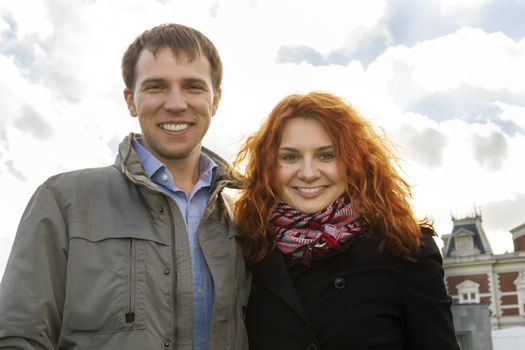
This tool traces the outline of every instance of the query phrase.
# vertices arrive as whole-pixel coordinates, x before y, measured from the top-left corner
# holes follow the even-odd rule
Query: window
[[[456,337],[457,340],[461,350],[470,350],[474,349],[473,347],[472,334],[468,333],[464,334],[457,334]]]
[[[459,257],[464,257],[468,256],[479,255],[480,253],[479,249],[476,248],[474,244],[474,237],[475,235],[471,232],[467,230],[461,230],[456,232],[454,237],[455,239],[455,250],[453,255]]]
[[[460,303],[479,303],[479,299],[475,293],[465,293],[464,295],[463,293],[460,301]]]
[[[460,295],[459,302],[460,304],[469,303],[480,303],[479,284],[470,280],[466,280],[461,283],[457,285],[458,293]]]
[[[520,307],[519,310],[519,314],[523,316],[525,315],[525,271],[520,271],[518,277],[514,282],[516,288],[518,300],[518,303]]]

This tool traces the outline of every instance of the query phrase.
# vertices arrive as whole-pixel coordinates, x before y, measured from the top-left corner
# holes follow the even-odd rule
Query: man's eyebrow
[[[153,83],[164,83],[165,81],[164,79],[160,78],[148,78],[150,79],[145,79],[145,80],[141,82],[141,86],[142,86]]]
[[[205,83],[207,82],[203,79],[197,78],[186,78],[182,80],[186,82],[192,82]]]

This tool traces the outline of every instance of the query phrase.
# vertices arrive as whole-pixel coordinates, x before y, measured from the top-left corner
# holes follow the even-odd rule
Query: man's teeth
[[[171,123],[169,124],[161,124],[161,127],[166,130],[171,131],[180,131],[186,129],[190,126],[189,124],[185,123],[177,124]]]
[[[297,187],[298,190],[302,192],[312,193],[320,191],[323,187],[319,186],[320,187]]]

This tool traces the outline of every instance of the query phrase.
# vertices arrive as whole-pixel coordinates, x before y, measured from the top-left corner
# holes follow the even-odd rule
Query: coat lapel
[[[281,252],[275,249],[270,255],[256,265],[253,270],[254,274],[255,283],[263,286],[280,299],[300,316],[307,324],[310,327],[307,317],[290,276],[284,257]]]

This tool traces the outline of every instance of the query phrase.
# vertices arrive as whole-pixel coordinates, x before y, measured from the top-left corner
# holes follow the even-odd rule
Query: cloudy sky
[[[525,222],[525,4],[525,0],[212,0],[26,0],[0,2],[0,220],[0,276],[3,271],[22,211],[37,186],[52,174],[79,168],[112,164],[119,141],[130,131],[138,131],[138,124],[128,115],[123,98],[119,59],[128,44],[145,29],[166,22],[177,22],[197,28],[211,38],[221,53],[225,67],[222,102],[204,143],[231,161],[243,137],[256,130],[273,105],[286,94],[321,90],[330,91],[346,98],[367,118],[383,129],[399,147],[407,180],[414,186],[414,207],[419,216],[427,215],[434,218],[439,235],[449,233],[452,227],[451,215],[462,216],[478,211],[482,213],[484,228],[496,253],[512,250],[511,229]]]

